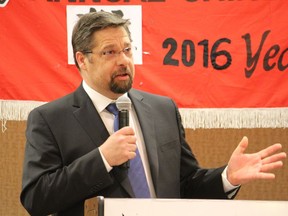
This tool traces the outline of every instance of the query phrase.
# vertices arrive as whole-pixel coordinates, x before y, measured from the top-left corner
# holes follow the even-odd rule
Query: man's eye
[[[124,49],[123,52],[126,53],[130,53],[132,49],[131,47],[128,47]]]
[[[104,51],[103,50],[102,55],[114,55],[115,53],[115,51],[113,50],[106,50],[108,51]]]

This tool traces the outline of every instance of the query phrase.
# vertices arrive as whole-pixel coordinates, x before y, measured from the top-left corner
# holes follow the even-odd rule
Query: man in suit
[[[75,63],[81,74],[83,81],[76,91],[64,97],[34,109],[29,115],[26,134],[27,139],[24,164],[23,181],[23,189],[21,193],[21,201],[23,205],[31,215],[83,215],[85,199],[96,196],[119,198],[139,197],[129,176],[131,168],[123,168],[123,163],[134,160],[139,154],[142,161],[147,185],[148,197],[157,198],[211,198],[224,199],[233,198],[236,194],[240,185],[255,179],[271,179],[275,176],[269,171],[282,166],[282,161],[286,156],[284,152],[277,153],[281,148],[281,144],[275,144],[255,154],[243,154],[249,142],[245,136],[231,156],[228,166],[212,169],[204,169],[200,167],[189,146],[185,140],[185,136],[179,112],[174,102],[169,98],[155,95],[132,89],[132,85],[134,76],[133,51],[132,41],[128,27],[129,21],[107,12],[94,12],[82,16],[73,29],[72,41]],[[130,117],[131,121],[129,126],[113,131],[113,125],[115,116],[106,109],[108,105],[116,101],[120,96],[130,98],[132,102]]]

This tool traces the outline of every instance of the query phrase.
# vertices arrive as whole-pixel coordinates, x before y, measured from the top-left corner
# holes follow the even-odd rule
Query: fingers
[[[255,179],[270,180],[275,179],[275,174],[271,173],[257,173],[257,176],[256,174]]]
[[[136,156],[136,152],[135,154],[137,148],[136,143],[136,138],[134,130],[130,127],[124,127],[112,134],[99,148],[102,154],[110,166],[115,166],[119,165]]]
[[[241,154],[243,154],[247,148],[248,146],[248,138],[245,136],[244,136],[235,150],[234,153]]]
[[[280,168],[284,165],[283,164],[282,160],[286,158],[286,153],[282,152],[281,153],[275,154],[271,156],[267,157],[263,159],[262,160],[262,166],[260,171],[263,172],[268,172],[275,169]]]
[[[262,158],[262,163],[263,165],[275,162],[280,161],[286,158],[286,154],[285,152],[281,152],[270,156],[263,159]]]
[[[121,153],[122,151],[122,156],[124,160],[125,163],[128,160],[133,159],[136,155],[137,146],[134,142],[134,144],[126,144],[120,152]]]
[[[114,134],[120,134],[128,136],[127,135],[135,136],[135,132],[134,132],[133,128],[132,128],[128,126],[126,127],[124,127],[115,132]]]
[[[281,144],[275,144],[271,146],[270,146],[265,149],[260,151],[259,154],[260,155],[262,159],[261,158],[262,165],[260,171],[257,176],[258,179],[273,179],[275,178],[275,174],[271,173],[268,173],[271,171],[282,167],[284,165],[283,164],[282,160],[286,158],[286,156],[287,156],[285,152],[275,153],[275,152],[280,150],[282,148]]]
[[[136,147],[135,150],[131,151],[128,151],[127,154],[127,159],[130,160],[134,158],[135,156],[136,158]],[[136,146],[135,144],[134,146]]]
[[[262,165],[260,172],[262,172],[266,173],[275,169],[281,168],[283,166],[283,162],[282,161],[279,161],[271,163],[264,165]]]
[[[124,127],[113,134],[112,136],[117,137],[114,141],[116,142],[118,146],[122,144],[126,144],[125,145],[127,149],[127,150],[132,151],[136,151],[136,138],[134,130],[130,127]],[[133,144],[134,145],[129,145],[129,144]],[[127,143],[127,147],[126,145]]]
[[[275,144],[268,147],[255,153],[250,154],[244,153],[248,146],[248,137],[243,137],[236,149],[234,151],[228,163],[227,176],[231,184],[236,185],[246,183],[252,180],[259,179],[274,179],[276,174],[270,173],[274,170],[283,167],[283,161],[287,156],[286,152],[281,152],[282,146],[281,144]]]
[[[273,145],[272,145],[260,151],[259,152],[259,153],[261,157],[261,159],[265,158],[269,156],[282,149],[282,145],[278,143]]]

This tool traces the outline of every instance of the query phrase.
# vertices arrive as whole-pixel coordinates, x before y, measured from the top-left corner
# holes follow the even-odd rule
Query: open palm
[[[283,166],[282,160],[286,157],[286,153],[282,152],[278,152],[282,149],[282,144],[275,144],[268,147],[255,153],[249,154],[244,153],[248,146],[248,137],[243,137],[243,138],[237,147],[232,154],[228,164],[227,173],[227,177],[229,182],[233,185],[238,185],[242,184],[258,179],[274,179],[275,175],[271,171],[275,169],[279,168]]]

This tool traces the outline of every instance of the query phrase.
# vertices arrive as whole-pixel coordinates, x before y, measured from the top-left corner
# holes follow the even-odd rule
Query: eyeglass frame
[[[101,58],[112,59],[113,59],[118,56],[123,52],[125,56],[130,57],[132,57],[133,53],[133,51],[136,51],[138,47],[130,45],[132,46],[128,46],[119,51],[117,51],[113,49],[111,49],[100,51],[96,53],[91,50],[83,51],[81,52],[84,54],[99,54]],[[127,53],[130,52],[132,53]]]

